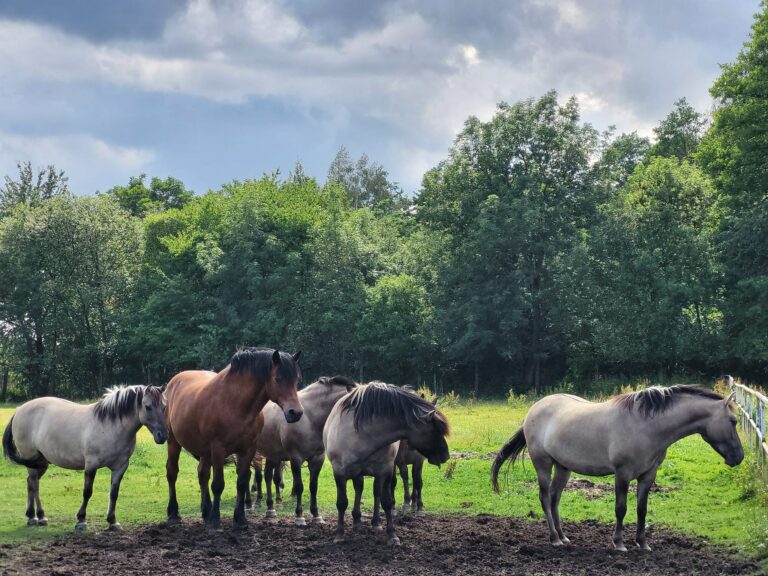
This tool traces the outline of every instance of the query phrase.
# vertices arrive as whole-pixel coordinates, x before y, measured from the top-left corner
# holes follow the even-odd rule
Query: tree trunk
[[[474,362],[474,396],[476,399],[479,393],[479,366],[478,362]]]
[[[7,398],[7,394],[9,375],[9,367],[3,367],[2,383],[2,387],[0,393],[0,402],[6,402]]]

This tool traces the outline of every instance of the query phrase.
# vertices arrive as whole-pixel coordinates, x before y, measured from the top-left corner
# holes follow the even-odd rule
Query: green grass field
[[[650,525],[662,525],[684,533],[706,537],[713,542],[734,545],[747,555],[767,557],[768,519],[765,488],[759,486],[749,465],[750,457],[739,467],[732,469],[699,437],[690,437],[671,447],[658,475],[657,483],[671,491],[651,494],[648,518]],[[448,442],[457,463],[439,468],[426,465],[424,493],[425,508],[430,512],[483,513],[542,519],[533,469],[529,461],[510,469],[506,481],[508,492],[500,496],[493,494],[490,484],[490,454],[494,453],[520,425],[529,405],[523,402],[508,404],[501,401],[469,403],[445,408],[454,430]],[[27,528],[25,522],[26,470],[3,459],[0,464],[0,544],[47,537],[72,532],[81,497],[82,473],[51,467],[41,483],[41,494],[50,525],[44,528]],[[118,520],[126,527],[164,522],[167,494],[165,475],[165,447],[155,445],[145,429],[140,432],[137,448],[123,482],[117,510]],[[614,520],[612,492],[590,501],[580,491],[565,491],[561,505],[562,518],[572,521],[591,519],[610,524]],[[197,517],[199,498],[195,461],[184,453],[178,483],[178,493],[182,517]],[[109,470],[101,470],[97,476],[88,516],[90,530],[105,530],[109,485]],[[332,520],[335,513],[335,490],[329,466],[326,462],[320,481],[319,501],[323,514]],[[234,468],[228,467],[222,515],[231,515],[235,491]],[[13,411],[11,406],[0,409],[0,426],[4,428]],[[634,495],[630,495],[628,522],[635,522]],[[293,501],[287,497],[281,514],[293,514]],[[366,487],[366,504],[371,504],[370,480]],[[613,478],[597,479],[591,480],[610,484]],[[305,490],[305,513],[308,513],[308,495]],[[398,502],[403,493],[398,489]]]

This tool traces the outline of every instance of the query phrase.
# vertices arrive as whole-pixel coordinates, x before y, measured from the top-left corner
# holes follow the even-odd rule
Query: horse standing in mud
[[[335,403],[358,385],[352,380],[342,376],[322,377],[316,382],[301,390],[298,395],[304,410],[304,416],[299,423],[287,425],[278,406],[269,402],[262,413],[264,423],[256,445],[257,450],[266,460],[264,474],[266,480],[267,502],[266,517],[271,518],[276,517],[276,512],[273,507],[272,492],[273,478],[277,489],[282,477],[280,470],[281,463],[286,460],[290,462],[296,499],[295,522],[298,526],[306,526],[302,506],[303,484],[301,470],[303,463],[308,460],[310,479],[310,510],[313,517],[313,523],[324,523],[323,518],[319,515],[317,503],[318,478],[325,459],[323,440],[323,427]]]
[[[165,400],[160,387],[136,385],[110,388],[99,401],[93,404],[85,405],[54,397],[44,397],[31,400],[18,408],[5,429],[2,442],[5,456],[15,463],[28,467],[26,523],[30,526],[44,526],[48,524],[41,502],[39,488],[40,481],[50,464],[73,470],[84,470],[83,500],[77,515],[76,530],[87,530],[86,511],[97,470],[107,466],[111,471],[110,503],[107,518],[110,530],[122,530],[115,517],[115,509],[121,482],[135,448],[136,435],[143,424],[149,428],[156,443],[161,444],[169,437],[164,418]]]
[[[299,353],[293,356],[276,350],[248,348],[235,353],[229,365],[218,373],[206,371],[185,371],[174,376],[167,385],[168,457],[166,467],[169,488],[168,523],[180,522],[175,486],[178,473],[178,464],[181,448],[185,449],[198,459],[198,477],[201,493],[201,512],[206,525],[215,529],[220,528],[220,501],[224,486],[224,467],[227,457],[234,454],[237,462],[237,496],[234,515],[235,527],[246,527],[245,502],[250,476],[250,464],[255,454],[257,438],[263,423],[261,412],[269,399],[280,407],[287,422],[294,423],[301,419],[303,409],[297,395],[297,388],[301,375],[298,363]],[[212,503],[208,486],[212,467],[213,479],[211,483]]]
[[[645,526],[648,496],[658,469],[670,445],[687,436],[700,434],[730,467],[738,465],[745,456],[736,429],[736,418],[729,407],[732,396],[725,398],[711,391],[693,386],[677,385],[665,388],[655,387],[619,396],[606,402],[595,403],[567,394],[555,394],[538,401],[529,411],[520,430],[502,447],[493,464],[492,475],[494,490],[499,493],[498,475],[504,461],[517,459],[527,446],[538,480],[541,505],[545,514],[552,546],[560,546],[571,543],[562,531],[558,508],[561,494],[572,472],[592,476],[615,475],[616,519],[613,543],[617,550],[626,551],[623,539],[623,526],[629,482],[637,478],[637,527],[636,544],[643,550],[651,550],[646,541]]]
[[[410,446],[424,455],[431,464],[440,465],[449,459],[449,452],[445,438],[449,433],[449,425],[445,416],[430,403],[409,390],[379,382],[374,382],[358,387],[341,399],[333,408],[324,427],[323,437],[326,454],[332,465],[337,489],[338,523],[334,542],[344,541],[344,517],[348,503],[346,488],[348,479],[352,479],[355,487],[355,501],[352,513],[354,528],[359,527],[361,520],[360,504],[364,475],[374,476],[374,499],[381,501],[386,517],[388,544],[400,545],[392,520],[393,498],[391,484],[393,480],[394,463],[400,440],[408,440]],[[379,518],[374,514],[373,525],[379,525]]]

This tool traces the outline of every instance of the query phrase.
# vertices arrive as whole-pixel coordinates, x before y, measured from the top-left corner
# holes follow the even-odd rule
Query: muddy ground
[[[235,531],[227,520],[221,532],[206,531],[199,519],[186,519],[181,526],[154,525],[116,533],[65,536],[43,543],[7,546],[0,549],[0,574],[40,574],[64,576],[142,574],[154,575],[199,574],[288,574],[295,576],[314,574],[341,575],[444,575],[448,574],[487,575],[675,575],[762,574],[758,565],[722,547],[711,546],[701,540],[657,529],[650,533],[651,554],[635,550],[622,554],[611,551],[611,528],[594,522],[568,523],[566,531],[574,545],[568,550],[554,550],[549,546],[545,524],[512,518],[455,515],[415,518],[409,515],[397,519],[397,530],[403,545],[396,548],[387,547],[385,534],[366,525],[359,533],[348,530],[346,543],[333,544],[333,522],[320,526],[294,527],[290,518],[282,517],[278,520],[253,519],[247,531]]]

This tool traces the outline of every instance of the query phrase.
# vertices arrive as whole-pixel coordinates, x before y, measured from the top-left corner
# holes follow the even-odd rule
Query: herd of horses
[[[404,473],[405,504],[422,514],[422,463],[440,465],[450,458],[446,438],[451,430],[446,416],[431,402],[409,389],[379,382],[359,384],[344,376],[324,377],[300,390],[299,356],[275,350],[249,348],[238,351],[222,371],[187,371],[177,374],[163,387],[137,385],[113,387],[95,404],[85,405],[50,397],[34,399],[17,408],[2,436],[4,456],[27,468],[27,525],[42,526],[48,524],[40,499],[39,483],[50,464],[85,472],[83,495],[75,529],[86,530],[86,511],[97,469],[111,469],[110,503],[107,518],[110,530],[122,529],[114,515],[120,484],[135,447],[137,431],[146,425],[158,445],[167,441],[168,524],[181,522],[175,487],[182,448],[197,460],[202,519],[209,528],[221,529],[220,504],[224,486],[224,466],[234,461],[237,473],[234,527],[247,527],[246,510],[252,507],[252,489],[260,504],[262,467],[266,486],[266,516],[276,517],[272,489],[279,495],[283,462],[289,462],[296,499],[295,523],[304,527],[302,465],[308,463],[311,523],[324,524],[317,502],[318,476],[326,458],[330,461],[337,490],[336,503],[338,514],[335,542],[343,542],[348,480],[354,486],[353,528],[360,526],[364,476],[373,476],[373,526],[381,526],[380,508],[384,510],[388,544],[400,544],[393,521],[396,472]],[[700,387],[678,385],[669,387],[653,387],[597,403],[567,394],[549,395],[532,406],[522,426],[498,452],[491,469],[493,489],[499,493],[499,475],[505,462],[517,460],[527,448],[538,479],[540,500],[553,546],[569,545],[559,518],[559,500],[571,473],[615,476],[616,520],[613,545],[624,552],[623,526],[629,482],[638,480],[636,544],[649,551],[644,530],[648,495],[668,446],[686,436],[699,433],[732,467],[740,463],[744,456],[729,398]],[[413,468],[413,494],[408,494],[407,465]],[[257,468],[257,482],[250,486],[251,465]]]

